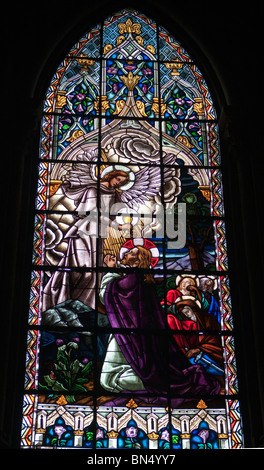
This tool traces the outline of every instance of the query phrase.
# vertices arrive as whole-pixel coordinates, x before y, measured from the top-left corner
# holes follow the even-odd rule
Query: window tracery
[[[80,39],[59,66],[52,79],[44,101],[40,143],[39,173],[36,203],[32,280],[28,328],[24,406],[21,447],[64,447],[157,449],[162,448],[242,448],[243,440],[239,403],[226,240],[220,151],[217,116],[205,79],[188,53],[165,29],[138,12],[124,10],[107,19]]]

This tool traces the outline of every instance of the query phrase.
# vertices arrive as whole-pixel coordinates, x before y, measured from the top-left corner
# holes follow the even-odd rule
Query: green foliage
[[[88,382],[92,369],[92,360],[84,364],[79,361],[73,353],[73,351],[79,348],[78,343],[74,341],[68,343],[58,347],[57,356],[54,365],[54,372],[49,375],[44,376],[45,385],[40,384],[40,389],[44,391],[62,392],[67,393],[69,392],[74,393],[80,393],[88,391],[83,385]]]
[[[93,434],[94,436],[93,432],[89,431],[87,431],[86,434],[87,441],[92,441],[93,439]]]
[[[135,441],[135,440],[131,438],[127,438],[126,440],[125,438],[125,445],[124,447],[126,448],[137,449],[141,448],[141,444],[140,443]]]
[[[213,449],[213,447],[211,443],[199,443],[198,445],[198,449]]]
[[[178,435],[173,435],[172,438],[172,443],[174,444],[178,444],[180,439],[180,436]]]

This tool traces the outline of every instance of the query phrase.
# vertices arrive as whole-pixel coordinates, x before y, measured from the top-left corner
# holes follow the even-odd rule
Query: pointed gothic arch
[[[235,295],[233,295],[233,308],[235,305],[234,311],[234,315],[238,315],[238,322],[236,322],[236,328],[239,333],[243,338],[245,335],[245,328],[241,327],[240,320],[244,326],[250,324],[252,329],[252,323],[254,323],[254,312],[248,307],[251,302],[247,300],[247,295],[244,295],[244,288],[242,293],[241,291],[242,287],[236,281],[238,271],[240,272],[240,269],[237,270],[237,266],[242,266],[242,270],[247,269],[246,266],[254,266],[254,261],[252,257],[248,255],[242,264],[242,257],[240,262],[236,261],[237,257],[236,251],[240,252],[239,251],[239,247],[236,243],[242,243],[241,239],[239,239],[241,230],[242,230],[242,234],[244,238],[244,241],[248,239],[248,231],[245,232],[245,228],[246,222],[245,222],[243,227],[235,228],[239,226],[231,223],[231,253],[228,254],[234,260],[235,257],[235,262],[233,265],[235,268],[233,272],[230,269],[230,275],[234,274],[233,275],[233,285],[232,283],[233,293],[235,288]],[[175,19],[174,26],[169,28],[169,24],[171,26],[174,20],[170,19],[164,22],[164,14],[162,20],[162,13],[161,16],[159,11],[157,15],[156,13],[156,18],[160,16],[160,24],[166,25],[167,29],[171,31],[175,36],[177,38],[181,36],[181,40],[183,44],[185,44],[188,51],[192,51],[192,55],[196,60],[198,56],[201,60],[201,54],[197,46],[197,48],[190,47],[194,44],[188,39],[188,35],[183,36],[182,29],[179,35],[176,31],[179,31],[175,25],[178,22]],[[230,212],[233,213],[234,218],[238,225],[240,221],[239,210],[236,216],[234,206],[237,207],[239,206],[239,201],[236,200],[237,194],[237,187],[235,182],[230,185],[225,185],[225,198],[227,201],[227,215],[229,211],[229,219],[230,217]],[[243,356],[244,354],[242,350],[242,377],[244,377],[244,382],[242,378],[242,391],[244,393],[246,388],[251,386],[251,383],[253,386],[254,390],[258,390],[257,380],[255,383],[254,372],[254,370],[257,366],[258,361],[260,356],[258,354],[256,357],[256,361],[253,359],[252,365],[250,360],[251,366],[247,368],[247,371],[243,370]],[[255,437],[255,431],[257,436],[258,432],[255,428],[261,428],[260,421],[256,420],[254,426],[253,423],[254,423],[253,416],[255,415],[259,415],[259,409],[257,412],[257,406],[256,402],[250,404],[250,400],[244,400],[244,411],[248,411],[247,406],[251,409],[250,414],[252,416],[247,424],[252,425],[251,431],[246,428],[247,432],[252,435],[249,438],[249,442],[257,442],[257,437]],[[16,274],[16,279],[14,275],[14,284],[18,275],[19,275],[19,281],[16,285],[16,289],[13,287],[12,293],[16,292],[16,296],[19,300],[21,306],[21,298],[22,300],[22,306],[27,303],[27,299],[23,301],[24,298],[25,286],[27,283],[22,275]],[[214,94],[214,103],[218,106],[221,100],[215,99],[215,92],[220,90],[216,87],[212,86],[212,82],[214,85],[214,77],[212,78],[213,74],[209,73],[206,61],[200,60],[201,69],[203,70],[203,75],[207,71],[205,75],[207,80],[210,85],[210,89]],[[232,169],[232,182],[234,178],[236,183],[238,179],[237,169],[242,168],[241,164],[242,160],[241,160],[243,153],[243,148],[240,147],[239,162],[233,154],[230,157],[234,164],[235,169],[234,174]],[[60,52],[64,47],[64,52],[68,51],[74,42],[71,38],[69,41],[64,33],[60,33],[64,35],[60,45]],[[26,115],[30,115],[31,111],[33,111],[33,107],[38,104],[36,102],[32,103],[30,100],[26,102],[26,98],[24,94],[24,99],[26,104],[23,108],[26,114]],[[29,239],[25,235],[23,239],[23,234],[25,231],[28,232],[26,227],[31,225],[26,224],[26,220],[24,217],[23,227],[22,231],[20,228],[20,237],[18,235],[20,242],[19,242],[21,247],[21,240],[24,239],[26,246],[29,242],[25,241]],[[253,303],[256,306],[257,299],[254,300],[254,295],[251,291],[250,283],[252,278],[250,273],[246,277],[250,282],[245,281],[248,288],[251,293],[249,295]],[[25,160],[28,165],[29,159],[27,156],[28,152],[29,151],[25,150],[21,153],[15,152],[21,156],[21,160]],[[236,116],[230,116],[230,121],[229,121],[232,125],[232,118],[234,123],[234,119],[239,121],[239,117],[235,110],[232,111],[232,107],[231,105],[228,112],[233,112]],[[226,157],[225,151],[228,146],[226,139],[226,135],[222,135],[222,143],[224,143],[224,156],[222,157]],[[23,212],[26,217],[29,217],[30,211],[30,205],[28,204]],[[14,317],[17,324],[21,321],[17,316],[17,308],[14,316],[13,314],[9,317],[11,322],[13,317]],[[39,77],[41,74],[40,86],[39,91],[42,87],[41,84],[41,80],[43,80],[42,85],[44,82],[44,80],[47,80],[47,74],[45,79],[45,73],[39,73]],[[28,189],[29,185],[27,183],[25,191],[23,188],[24,202],[26,197],[28,200]],[[12,366],[12,376],[9,374],[6,376],[9,377],[9,384],[12,384],[12,377],[14,377],[15,372]],[[231,139],[230,141],[231,143],[232,137],[230,138],[229,131],[233,131],[235,129],[230,129],[228,122],[226,128],[228,131],[227,139]],[[23,174],[20,179],[18,178],[20,182],[23,181],[28,178],[28,182],[30,183],[30,176],[25,175],[23,180]],[[220,113],[222,105],[220,103],[220,108],[218,108],[218,116],[221,116],[220,123],[224,123],[221,113]],[[241,345],[237,356],[241,365]],[[23,133],[23,128],[26,128],[21,121],[20,132],[21,137]],[[224,175],[227,180],[231,180],[231,176],[225,171]],[[246,148],[256,148],[254,141]],[[10,406],[6,408],[9,410],[8,415],[8,420],[12,415],[12,410],[10,414]],[[37,92],[34,97],[34,100],[39,99],[39,93]],[[248,174],[244,177],[244,181],[248,180],[251,174]],[[84,26],[84,21],[80,29],[81,30],[90,29],[85,27]],[[53,70],[55,70],[58,62],[56,58],[56,64],[53,63]],[[235,232],[239,236],[235,238],[235,243],[232,239],[232,234],[234,239]],[[238,300],[240,299],[239,293],[243,294],[243,301]],[[29,174],[31,166],[27,166],[27,174]],[[31,140],[27,139],[26,149],[28,146],[30,141]],[[20,143],[23,147],[23,139],[19,139]],[[245,379],[248,375],[251,376],[251,380]],[[4,397],[4,403],[8,402],[7,397]],[[247,363],[249,366],[249,358],[245,357]],[[251,328],[251,334],[254,338],[254,332]],[[240,193],[242,193],[241,187],[246,187],[242,184],[243,185],[238,187],[240,187]],[[197,21],[201,20],[201,14],[197,19]],[[230,170],[230,166],[228,162],[228,165],[226,163],[226,170],[228,166]],[[19,291],[19,286],[21,287],[23,294]],[[34,119],[36,119],[36,113],[34,110]],[[248,142],[248,136],[243,136]],[[12,338],[15,334],[12,328]],[[251,351],[251,355],[254,354],[254,348]],[[239,57],[239,50],[237,50],[237,57]],[[13,427],[17,430],[18,426],[16,425]],[[229,103],[233,101],[230,99],[231,94],[229,98]],[[15,172],[15,168],[13,175],[16,179]],[[14,401],[11,400],[12,404],[11,409],[13,406]],[[51,56],[47,51],[47,57]],[[234,195],[230,199],[230,193]],[[221,63],[221,59],[220,62],[217,58],[218,64]],[[234,138],[234,133],[233,136],[233,141],[237,141]],[[229,236],[230,234],[230,223],[229,225]],[[256,350],[258,350],[256,343],[255,345]],[[8,362],[5,368],[8,369]],[[229,248],[230,246],[230,236],[229,238]],[[27,310],[27,305],[25,305],[25,310]],[[185,27],[188,22],[186,19]],[[17,268],[18,261],[15,263]],[[257,191],[257,188],[255,187],[254,191]],[[259,198],[256,203],[259,204]],[[23,255],[20,250],[20,256]],[[8,386],[10,391],[12,387]],[[61,52],[56,55],[60,56]],[[186,30],[188,30],[188,26],[187,24]],[[53,54],[52,60],[55,58]],[[253,311],[254,309],[254,305],[252,305]],[[31,331],[27,334],[31,335]],[[19,345],[19,341],[15,343]],[[14,305],[14,301],[10,308],[12,308],[13,303]],[[248,385],[245,386],[246,381]],[[240,251],[245,252],[243,249]],[[238,331],[240,326],[241,330]],[[78,37],[78,35],[76,36],[75,32],[75,37]],[[196,37],[200,35],[196,34]],[[66,45],[68,40],[68,46]],[[222,68],[219,66],[219,70]],[[248,75],[248,81],[250,78]],[[251,167],[251,162],[249,162],[249,163]],[[254,187],[251,184],[250,187]],[[247,216],[245,220],[248,220]],[[60,30],[62,31],[61,25]],[[202,66],[204,63],[205,67]],[[47,67],[51,70],[52,68]],[[19,334],[20,339],[21,341],[21,337]],[[87,22],[87,17],[85,21]],[[71,36],[69,34],[68,38]],[[199,61],[197,59],[197,64]],[[225,68],[223,66],[222,70]],[[34,125],[34,130],[36,127]],[[13,207],[11,203],[11,208]],[[17,272],[13,270],[14,273]],[[11,236],[14,238],[14,235]],[[253,385],[256,384],[256,387]],[[224,112],[223,114],[225,114],[225,110]],[[26,215],[26,211],[28,211],[27,213]],[[246,250],[248,253],[250,252]],[[229,152],[228,157],[229,159]],[[41,52],[40,55],[41,58]],[[37,53],[36,56],[37,59]],[[227,59],[228,62],[228,56]],[[35,154],[36,157],[36,151]],[[224,164],[224,158],[223,159]],[[21,236],[22,232],[22,238]],[[232,265],[230,267],[232,268]],[[27,317],[27,311],[26,314]],[[244,320],[241,319],[244,318]],[[26,321],[27,324],[27,318]],[[236,344],[239,345],[239,343]],[[253,383],[252,381],[253,377]],[[240,390],[241,393],[241,387]],[[154,12],[153,15],[154,17]],[[66,37],[66,42],[65,40]],[[198,50],[198,55],[197,53]],[[217,51],[216,54],[217,56]],[[32,73],[31,76],[32,78]],[[10,99],[10,94],[9,97]],[[38,141],[38,136],[37,139]],[[18,140],[17,143],[18,145]],[[15,142],[14,143],[16,146]],[[241,152],[242,149],[242,154]],[[32,155],[33,157],[33,152]],[[227,228],[228,230],[228,225]],[[30,238],[30,233],[29,236]],[[30,252],[30,247],[29,250]],[[245,266],[244,264],[245,261]],[[232,280],[232,275],[231,278]],[[22,329],[23,331],[23,326]],[[23,363],[22,366],[23,368]],[[250,374],[249,372],[250,369]],[[253,430],[254,427],[254,431]]]
[[[22,447],[40,446],[29,419],[29,413],[45,409],[66,407],[68,415],[72,406],[81,412],[86,421],[95,418],[101,425],[113,405],[120,428],[127,409],[139,408],[137,428],[127,429],[127,437],[135,437],[147,426],[140,408],[142,401],[148,408],[148,414],[153,413],[156,402],[161,407],[159,420],[170,420],[166,406],[171,406],[175,417],[188,402],[193,421],[202,399],[213,404],[214,412],[231,423],[235,420],[237,425],[225,439],[226,448],[243,447],[243,438],[239,405],[225,228],[225,215],[222,185],[221,159],[217,115],[208,86],[193,57],[161,26],[153,20],[134,10],[122,10],[97,25],[76,42],[53,75],[45,97],[41,129],[38,186],[36,200],[35,226],[26,372],[25,405],[21,443]],[[158,349],[161,344],[158,333],[144,331],[141,314],[150,320],[153,310],[149,311],[141,294],[148,291],[155,313],[154,329],[163,329],[170,351],[175,351],[174,361],[160,362]],[[185,207],[185,239],[181,246],[167,244],[171,237],[164,227],[163,236],[158,230],[165,220],[158,215],[166,209],[167,220],[173,210],[176,225],[180,222],[178,210],[180,205]],[[128,251],[137,257],[128,266],[142,269],[145,276],[144,284],[136,274],[125,274],[122,263]],[[122,279],[129,281],[125,289],[128,299],[133,288],[138,303],[123,304],[119,297]],[[112,204],[124,204],[130,211],[130,225],[122,214],[111,212]],[[155,263],[140,265],[138,246],[155,257]],[[155,434],[139,443],[144,446],[161,446],[164,438]],[[170,382],[160,380],[162,369],[169,368]],[[195,384],[192,374],[196,368],[204,379]],[[145,374],[149,367],[153,368],[152,379],[146,382]],[[128,326],[127,308],[131,310],[134,325]],[[107,219],[107,233],[103,236],[99,228]],[[143,343],[144,359],[134,352]],[[175,378],[182,377],[180,388],[175,389]],[[131,326],[140,339],[131,340]],[[115,328],[125,328],[129,328],[120,335]],[[203,334],[205,328],[213,332],[209,337]],[[145,288],[151,275],[152,289]],[[174,226],[174,237],[179,235],[179,227]],[[95,414],[92,404],[101,403]],[[95,447],[97,437],[94,429],[92,440]],[[189,370],[190,379],[185,379],[184,370]],[[185,315],[186,307],[192,316],[188,319]],[[110,446],[119,443],[116,435]],[[146,213],[150,220],[144,225]],[[110,295],[109,286],[115,290]],[[146,341],[149,334],[153,341]]]

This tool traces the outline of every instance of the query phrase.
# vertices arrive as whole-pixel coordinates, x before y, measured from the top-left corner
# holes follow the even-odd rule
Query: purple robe
[[[139,396],[146,402],[161,404],[166,403],[169,392],[172,406],[179,406],[191,396],[199,398],[203,395],[214,395],[219,393],[221,387],[217,379],[207,374],[200,365],[190,365],[189,361],[176,345],[173,336],[169,334],[165,314],[161,308],[153,285],[144,282],[144,275],[138,271],[113,280],[108,284],[104,298],[106,309],[110,323],[113,328],[124,328],[124,332],[115,333],[116,340],[125,358],[143,382],[146,392],[129,392],[134,396]],[[122,403],[122,399],[116,399],[113,403],[117,405]],[[157,395],[153,398],[147,398],[148,394]],[[144,330],[130,332],[129,329],[138,329]]]

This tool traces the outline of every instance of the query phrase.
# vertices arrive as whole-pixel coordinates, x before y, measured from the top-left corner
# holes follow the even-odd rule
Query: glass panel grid
[[[138,12],[125,10],[105,20],[104,25],[98,25],[77,42],[54,74],[44,102],[41,130],[33,251],[25,382],[24,411],[21,438],[21,447],[55,448],[212,449],[238,448],[244,446],[239,408],[231,297],[229,283],[219,138],[216,114],[208,87],[200,71],[183,47],[162,28]]]

